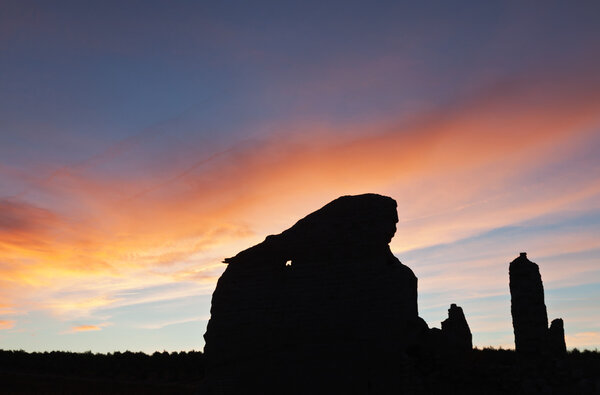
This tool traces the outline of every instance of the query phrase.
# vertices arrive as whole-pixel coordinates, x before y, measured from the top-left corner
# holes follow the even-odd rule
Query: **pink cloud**
[[[96,325],[80,325],[71,328],[71,331],[76,332],[96,331],[97,331],[101,330],[101,327]]]

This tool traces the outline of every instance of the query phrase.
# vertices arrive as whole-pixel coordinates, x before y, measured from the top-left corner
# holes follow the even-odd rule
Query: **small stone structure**
[[[527,355],[539,355],[551,353],[556,354],[566,354],[563,323],[562,319],[553,320],[552,325],[549,329],[546,306],[544,300],[544,289],[538,265],[528,259],[526,253],[522,252],[519,257],[512,261],[509,266],[510,289],[511,295],[511,309],[515,339],[515,347],[517,352]]]
[[[462,309],[461,307],[451,303],[450,309],[448,311],[448,318],[441,323],[441,334],[445,347],[449,352],[457,354],[467,352],[472,350],[472,335],[468,324]]]
[[[564,329],[564,324],[562,318],[557,318],[552,321],[550,327],[548,331],[548,345],[550,353],[557,356],[564,355],[566,354],[566,347]]]

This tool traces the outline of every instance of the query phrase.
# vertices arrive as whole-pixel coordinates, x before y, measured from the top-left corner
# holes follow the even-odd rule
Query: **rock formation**
[[[538,265],[532,262],[527,258],[527,254],[523,252],[520,256],[510,263],[509,270],[511,301],[511,309],[515,339],[516,352],[528,355],[539,355],[551,353],[558,354],[564,354],[566,350],[564,338],[563,320],[559,319],[553,321],[551,328],[548,328],[548,321],[544,295],[543,285]]]
[[[373,194],[355,196],[343,196],[297,222],[294,226],[278,235],[269,236],[261,243],[225,260],[228,266],[218,282],[212,301],[211,316],[205,336],[206,346],[208,392],[228,394],[251,393],[307,394],[328,393],[360,394],[394,392],[402,388],[398,365],[412,347],[417,347],[427,333],[427,326],[417,313],[417,279],[411,269],[401,263],[391,252],[388,244],[394,235],[397,221],[396,202],[391,198]]]
[[[444,344],[448,351],[455,353],[463,353],[472,350],[472,335],[468,324],[464,314],[462,308],[452,303],[448,312],[448,318],[441,323],[441,333]]]

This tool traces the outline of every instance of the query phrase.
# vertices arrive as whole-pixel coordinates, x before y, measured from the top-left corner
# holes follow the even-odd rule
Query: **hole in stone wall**
[[[288,267],[292,266],[292,262],[293,261],[289,260],[287,262],[286,260],[285,266]]]

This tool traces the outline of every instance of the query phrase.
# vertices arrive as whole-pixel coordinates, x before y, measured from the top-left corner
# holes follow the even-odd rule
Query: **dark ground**
[[[183,394],[196,394],[201,381],[204,376],[204,355],[200,352],[157,352],[151,355],[130,352],[102,354],[61,352],[27,353],[23,351],[0,351],[0,379],[2,383],[0,393],[7,394]]]
[[[479,350],[475,349],[472,353],[459,360],[427,357],[417,361],[410,370],[416,372],[408,382],[415,384],[408,387],[416,394],[600,394],[600,351],[587,351],[581,352],[576,349],[561,358],[542,357],[534,358],[524,358],[512,350],[488,349]]]
[[[204,357],[201,352],[161,353],[148,354],[132,352],[104,354],[57,352],[45,353],[27,353],[23,351],[0,351],[0,392],[4,394],[137,394],[197,394],[204,375]],[[600,394],[600,351],[573,351],[561,359],[523,359],[512,350],[476,349],[464,358],[450,360],[440,356],[422,356],[402,361],[400,370],[406,393],[425,394],[526,394],[536,393],[559,394]]]

